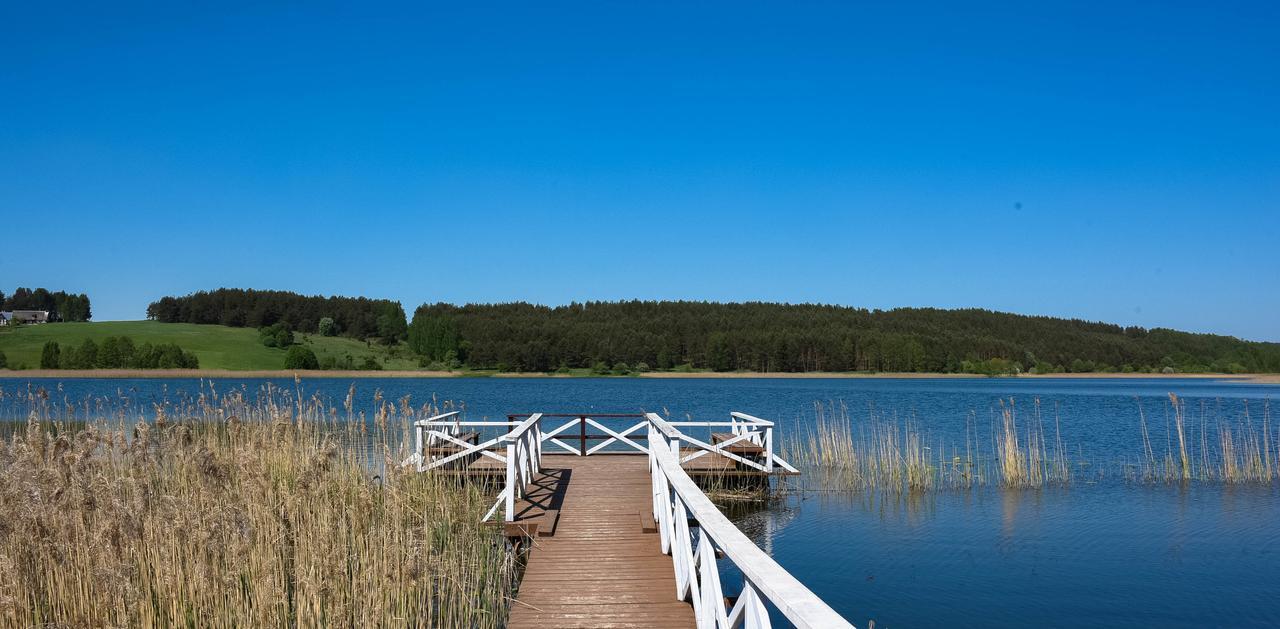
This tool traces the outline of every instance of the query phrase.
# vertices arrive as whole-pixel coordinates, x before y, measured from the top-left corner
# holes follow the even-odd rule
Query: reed
[[[369,417],[354,413],[348,398],[344,420],[336,408],[301,393],[271,391],[252,402],[241,392],[218,393],[210,386],[185,404],[161,404],[148,410],[112,406],[103,418],[81,417],[79,425],[67,419],[95,406],[90,401],[59,408],[37,399],[26,424],[0,444],[0,626],[404,626],[489,627],[504,623],[516,566],[497,531],[478,523],[489,501],[478,488],[460,486],[429,474],[402,472],[393,463],[403,455],[403,431],[414,418],[435,408],[412,409],[406,397],[399,404],[378,399]]]
[[[1180,401],[1176,394],[1168,393],[1170,402],[1174,410],[1176,431],[1177,435],[1179,450],[1179,469],[1180,478],[1185,481],[1191,479],[1192,475],[1190,461],[1188,457],[1185,435],[1185,404]]]
[[[973,444],[969,436],[974,423],[966,420],[966,444],[962,455],[960,449],[939,443],[935,452],[914,416],[903,418],[869,408],[866,421],[854,422],[845,404],[832,402],[814,404],[815,420],[802,438],[791,441],[784,449],[784,456],[807,469],[807,473],[818,476],[816,483],[829,487],[909,493],[930,491],[946,487],[963,488],[985,483],[986,477],[973,457]]]
[[[1268,484],[1280,478],[1280,471],[1274,463],[1277,453],[1273,448],[1269,401],[1264,401],[1262,425],[1255,424],[1249,400],[1241,400],[1240,413],[1234,421],[1227,417],[1220,399],[1211,411],[1205,400],[1200,403],[1200,439],[1193,440],[1185,401],[1170,393],[1166,405],[1166,413],[1170,418],[1166,448],[1158,463],[1149,438],[1145,413],[1139,400],[1139,428],[1143,442],[1142,461],[1139,474],[1128,474],[1129,480],[1150,483],[1187,483],[1194,480],[1204,482]],[[1209,417],[1212,413],[1214,438],[1210,438]]]
[[[1040,399],[1034,397],[1028,417],[1013,398],[1001,399],[992,407],[989,442],[981,447],[977,414],[971,411],[965,418],[964,445],[937,440],[936,451],[923,445],[930,442],[914,414],[904,418],[869,406],[864,419],[854,419],[845,403],[814,403],[814,418],[804,435],[784,446],[784,456],[805,468],[804,483],[831,489],[870,490],[907,493],[946,489],[964,490],[990,485],[1013,490],[1072,485],[1079,474],[1085,482],[1098,482],[1113,474],[1133,483],[1244,483],[1267,484],[1280,479],[1280,448],[1272,433],[1270,403],[1264,400],[1261,423],[1255,420],[1257,406],[1243,400],[1238,412],[1225,410],[1221,399],[1213,409],[1205,402],[1200,403],[1199,440],[1195,439],[1195,422],[1183,399],[1172,393],[1165,399],[1166,439],[1163,448],[1155,445],[1147,411],[1136,397],[1139,441],[1131,448],[1116,447],[1107,459],[1095,462],[1086,460],[1080,447],[1073,458],[1064,440],[1059,406],[1055,404],[1051,439]]]

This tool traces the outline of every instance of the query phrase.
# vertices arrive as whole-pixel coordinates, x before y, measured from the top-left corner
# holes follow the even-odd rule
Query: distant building
[[[17,310],[10,312],[4,312],[0,313],[0,319],[4,319],[0,324],[9,325],[13,323],[28,324],[40,324],[49,322],[49,311],[27,310]]]

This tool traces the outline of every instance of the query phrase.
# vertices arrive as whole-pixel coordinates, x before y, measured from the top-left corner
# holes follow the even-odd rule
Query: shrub
[[[318,333],[322,336],[328,337],[337,335],[338,331],[336,323],[332,317],[324,317],[319,320],[318,327]]]
[[[359,369],[364,370],[382,370],[383,368],[381,364],[372,356],[366,356],[364,360],[360,365]]]
[[[593,375],[607,375],[610,371],[609,367],[604,361],[599,361],[592,365],[591,371]]]
[[[651,371],[651,367],[645,362],[640,362],[635,366],[635,371],[642,373]]]
[[[6,355],[2,352],[0,352],[0,369],[7,368],[7,359]]]
[[[612,371],[614,374],[623,375],[629,374],[631,370],[630,366],[624,362],[618,362],[613,366]]]
[[[311,370],[319,368],[319,363],[315,354],[311,349],[300,345],[295,345],[289,348],[285,358],[284,369],[298,369]]]
[[[43,345],[40,364],[40,369],[57,369],[61,367],[60,350],[59,344],[54,341],[48,341]]]
[[[261,342],[268,347],[284,348],[293,344],[293,335],[287,324],[283,322],[279,322],[259,329]]]

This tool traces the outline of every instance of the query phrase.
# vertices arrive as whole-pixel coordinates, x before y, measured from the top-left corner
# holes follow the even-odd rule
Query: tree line
[[[1132,372],[1280,372],[1280,344],[1244,341],[1233,337],[1117,325],[1079,320],[1010,314],[977,309],[905,308],[881,311],[830,305],[800,304],[628,301],[577,303],[555,307],[518,303],[469,305],[425,304],[417,309],[407,332],[408,345],[427,363],[513,371],[542,372],[567,369],[612,367],[774,372],[841,371],[975,373]]]
[[[47,341],[42,348],[40,369],[195,369],[199,367],[198,358],[192,353],[181,349],[177,344],[171,343],[152,344],[147,342],[137,346],[129,336],[110,336],[97,343],[91,339],[86,339],[77,346],[62,347],[55,341]]]
[[[7,296],[0,290],[0,311],[28,310],[49,311],[49,321],[85,322],[92,318],[90,298],[84,294],[73,294],[60,291],[50,291],[45,288],[34,289],[19,287],[12,294]]]
[[[322,296],[306,296],[290,292],[222,288],[212,291],[203,291],[180,297],[166,296],[150,304],[147,309],[148,319],[169,323],[217,324],[233,327],[263,328],[273,326],[289,331],[364,339],[377,338],[389,344],[402,340],[407,332],[406,314],[399,302],[358,297]]]

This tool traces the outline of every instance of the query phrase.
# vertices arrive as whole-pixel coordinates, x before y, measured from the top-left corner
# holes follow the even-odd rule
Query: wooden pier
[[[770,609],[798,627],[847,627],[851,626],[742,534],[703,493],[695,479],[768,484],[770,477],[797,474],[796,469],[774,454],[773,422],[734,412],[727,421],[671,422],[653,414],[511,416],[507,422],[467,422],[453,413],[417,422],[416,453],[404,463],[420,470],[500,481],[501,491],[485,519],[503,527],[516,546],[527,550],[527,562],[508,621],[509,627],[770,627]],[[722,590],[717,563],[722,558],[732,562],[745,579],[739,595],[727,598]],[[503,432],[482,442],[483,430]],[[560,424],[544,430],[543,423]]]
[[[675,598],[676,583],[670,559],[661,553],[660,539],[652,519],[651,483],[646,456],[604,455],[587,457],[552,455],[543,457],[544,481],[517,506],[517,522],[540,522],[531,540],[527,564],[507,626],[514,628],[555,627],[695,627],[693,607]],[[557,512],[554,524],[547,522],[546,511]]]

